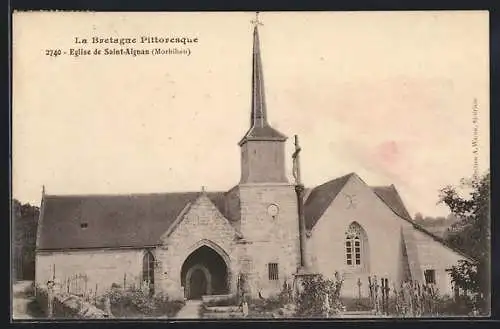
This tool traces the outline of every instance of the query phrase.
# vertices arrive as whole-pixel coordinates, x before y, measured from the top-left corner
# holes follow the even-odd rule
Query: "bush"
[[[474,307],[474,303],[471,297],[465,296],[460,296],[455,300],[447,296],[445,296],[439,300],[439,302],[437,306],[439,315],[444,316],[464,316],[471,315],[473,311]]]
[[[486,289],[483,284],[485,283],[480,280],[485,276],[480,272],[486,270],[482,267],[465,260],[459,260],[457,265],[448,270],[452,279],[452,284],[466,292],[466,296],[459,296],[457,303],[461,306],[458,306],[462,312],[468,309],[471,313],[474,309],[484,315],[489,313],[490,306],[489,305],[489,301],[481,291]]]
[[[266,298],[252,299],[249,303],[249,316],[252,317],[270,318],[273,317],[290,317],[294,314],[290,314],[290,303],[292,303],[292,299],[293,295],[291,287],[285,282],[281,291],[276,295]]]
[[[170,300],[167,294],[161,293],[157,293],[153,298],[156,313],[159,313],[159,315],[167,315],[167,317],[174,317],[185,304],[184,300]]]
[[[151,296],[146,292],[140,289],[130,288],[126,290],[115,288],[113,288],[103,296],[103,299],[110,298],[111,312],[115,317],[158,317],[162,316],[173,317],[184,306],[184,301],[174,300],[170,300],[166,294],[161,293]]]
[[[252,299],[249,303],[249,308],[254,311],[256,312],[260,312],[262,313],[275,311],[280,308],[284,306],[284,305],[282,301],[279,297],[280,296],[270,296],[272,297],[261,299]]]
[[[249,308],[249,318],[273,318],[279,311],[283,306],[278,297],[276,296],[263,299],[252,299],[248,302]]]
[[[323,276],[319,275],[307,277],[302,281],[302,288],[299,294],[297,302],[296,316],[303,317],[325,317],[338,314],[343,307],[340,300],[340,291],[344,280],[336,273],[335,280],[324,279]]]

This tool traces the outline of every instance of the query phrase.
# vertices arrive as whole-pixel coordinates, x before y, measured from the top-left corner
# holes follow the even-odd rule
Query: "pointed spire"
[[[259,13],[257,11],[256,18],[251,22],[254,24],[253,39],[253,45],[252,90],[252,98],[251,121],[251,127],[263,127],[267,125],[267,119],[265,95],[264,85],[264,81],[260,51],[260,44],[258,28],[259,25],[263,25],[258,18]]]
[[[253,35],[253,44],[252,77],[252,96],[250,128],[244,137],[240,142],[241,145],[248,140],[274,140],[283,141],[287,139],[287,137],[269,125],[267,117],[267,109],[265,95],[263,69],[261,56],[259,35],[258,26],[263,24],[260,22],[257,11],[255,19],[251,21],[254,26]]]

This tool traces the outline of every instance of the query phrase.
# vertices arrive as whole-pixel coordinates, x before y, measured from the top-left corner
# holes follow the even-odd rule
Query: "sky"
[[[43,13],[14,13],[13,28],[12,190],[14,199],[39,205],[43,184],[47,194],[107,194],[164,192],[208,190],[223,191],[237,184],[240,176],[240,151],[237,143],[249,128],[251,80],[252,13]],[[354,171],[370,186],[395,184],[411,215],[417,211],[430,216],[447,215],[447,208],[438,204],[439,189],[473,173],[473,100],[478,101],[478,159],[480,173],[489,168],[489,81],[488,12],[436,12],[266,12],[259,14],[263,25],[259,27],[269,122],[273,127],[287,135],[287,171],[290,177],[294,134],[300,137],[302,178],[308,188]],[[133,45],[138,49],[165,48],[190,49],[190,55],[136,56],[46,56],[48,50],[121,48],[116,45],[74,44],[74,38],[155,36],[198,38],[198,43],[189,45]]]

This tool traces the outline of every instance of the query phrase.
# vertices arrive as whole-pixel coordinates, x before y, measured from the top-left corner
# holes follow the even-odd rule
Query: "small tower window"
[[[278,264],[276,263],[270,263],[269,262],[268,267],[269,280],[278,280],[279,276],[278,269]]]
[[[82,229],[86,229],[88,227],[88,223],[84,222],[83,221],[80,225],[80,226]]]

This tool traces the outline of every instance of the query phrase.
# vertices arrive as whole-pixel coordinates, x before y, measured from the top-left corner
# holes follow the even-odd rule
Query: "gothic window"
[[[364,255],[366,246],[364,246],[366,238],[363,230],[360,225],[356,223],[352,223],[349,227],[345,234],[345,244],[346,264],[355,267],[363,265],[363,261],[366,255]]]
[[[146,251],[143,258],[143,281],[153,285],[154,282],[154,266],[155,262],[154,257],[151,251]]]
[[[276,263],[270,263],[269,262],[268,267],[269,280],[278,280],[279,276],[278,271],[278,264]]]

